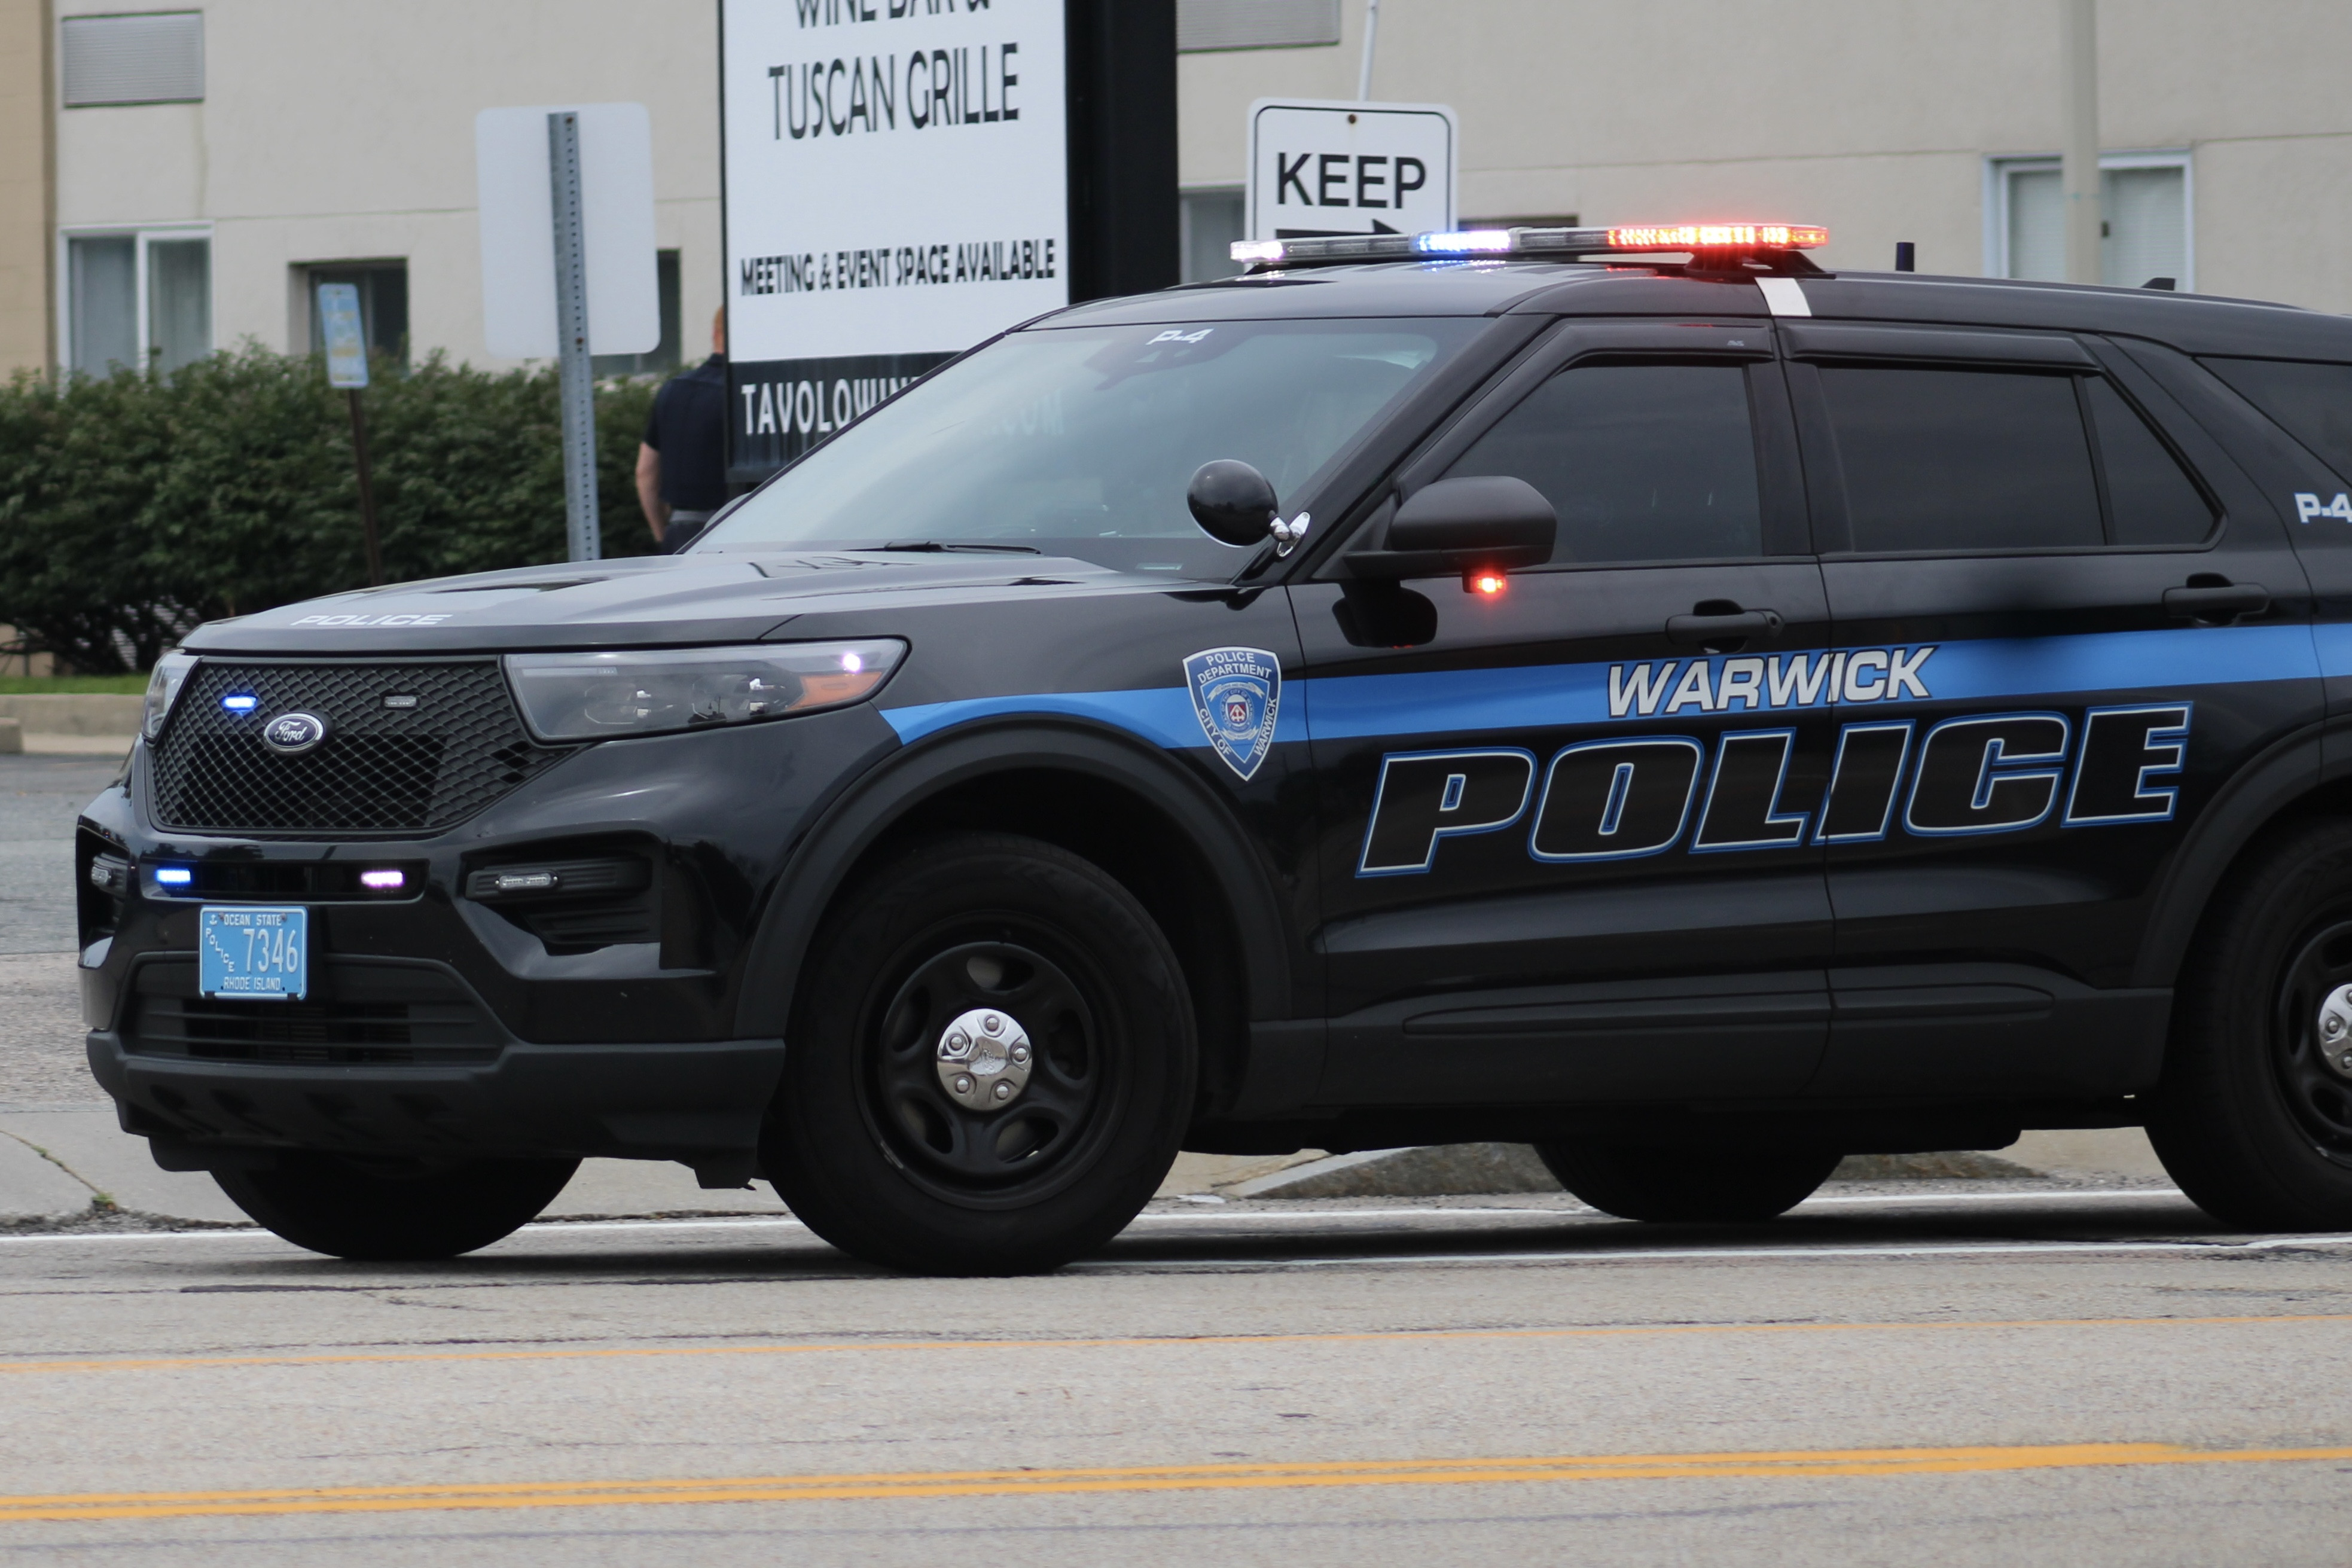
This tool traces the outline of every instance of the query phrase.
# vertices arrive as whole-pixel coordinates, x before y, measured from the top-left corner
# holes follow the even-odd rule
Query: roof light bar
[[[1425,233],[1413,237],[1413,248],[1423,253],[1445,254],[1507,253],[1513,249],[1514,230],[1471,230]]]
[[[1821,226],[1736,224],[1623,226],[1603,228],[1529,227],[1444,231],[1411,235],[1329,236],[1280,240],[1241,241],[1231,245],[1231,259],[1244,266],[1275,268],[1318,262],[1451,258],[1472,258],[1505,256],[1574,256],[1713,250],[1755,251],[1815,248],[1828,244],[1828,230]]]
[[[1817,226],[1740,225],[1629,226],[1605,230],[1611,250],[1677,250],[1719,248],[1811,248],[1827,244],[1827,229]]]

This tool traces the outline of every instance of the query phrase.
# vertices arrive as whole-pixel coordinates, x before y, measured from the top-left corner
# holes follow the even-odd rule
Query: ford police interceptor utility
[[[740,500],[682,557],[540,567],[355,593],[205,626],[155,671],[142,742],[79,829],[81,965],[94,1073],[165,1168],[208,1171],[256,1220],[300,1246],[353,1258],[443,1257],[486,1245],[535,1215],[589,1154],[680,1161],[719,1187],[764,1177],[819,1235],[867,1259],[940,1272],[1050,1268],[1117,1234],[1183,1150],[1273,1152],[1495,1139],[1532,1142],[1572,1194],[1637,1220],[1761,1220],[1801,1200],[1846,1152],[2000,1148],[2028,1128],[2144,1126],[2185,1191],[2230,1225],[2352,1227],[2352,321],[2287,308],[2147,290],[1819,270],[1817,229],[1727,226],[1309,239],[1244,247],[1247,276],[1058,311],[940,368]]]

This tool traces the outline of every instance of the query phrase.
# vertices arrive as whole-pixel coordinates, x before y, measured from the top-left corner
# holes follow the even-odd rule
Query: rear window
[[[2201,491],[2143,417],[2104,378],[2061,373],[1945,368],[1828,365],[1820,374],[1843,481],[1852,549],[1862,552],[1970,551],[2196,543],[2210,532],[2214,516]]]
[[[1987,550],[2101,544],[2104,531],[2092,457],[2070,375],[1938,369],[1825,366],[1821,373],[1843,476],[1853,549],[1868,552]]]
[[[2201,362],[2326,463],[2340,478],[2352,479],[2352,364],[2223,358],[2210,358]]]

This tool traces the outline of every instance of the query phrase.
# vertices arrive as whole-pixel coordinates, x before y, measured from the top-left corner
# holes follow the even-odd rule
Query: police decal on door
[[[2056,816],[2064,828],[2168,823],[2174,817],[2194,704],[2182,700],[2088,709],[2078,719],[2054,710],[1848,723],[1836,731],[1827,788],[1818,805],[1785,799],[1798,734],[1786,727],[1726,732],[1713,738],[1648,733],[1580,741],[1560,749],[1543,766],[1524,748],[1480,747],[1385,754],[1356,875],[1363,877],[1426,873],[1435,868],[1443,839],[1507,830],[1530,814],[1528,852],[1540,863],[1595,862],[1656,856],[1679,847],[1692,854],[1882,841],[1895,828],[1923,837],[2026,831]]]

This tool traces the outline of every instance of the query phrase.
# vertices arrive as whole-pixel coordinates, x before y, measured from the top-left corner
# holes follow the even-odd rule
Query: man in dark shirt
[[[691,542],[727,499],[725,478],[726,365],[723,309],[713,320],[711,357],[692,371],[671,378],[657,392],[638,455],[635,481],[641,504],[652,532],[664,552],[675,552]]]

